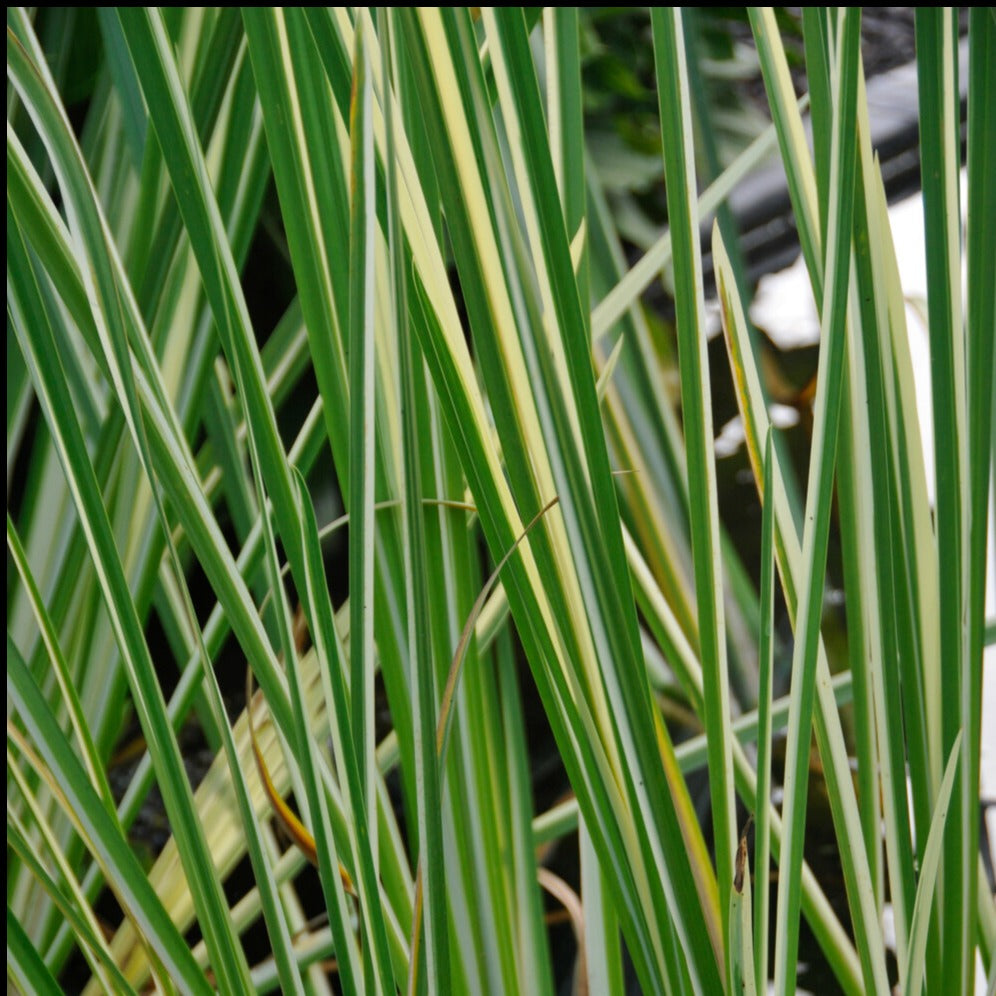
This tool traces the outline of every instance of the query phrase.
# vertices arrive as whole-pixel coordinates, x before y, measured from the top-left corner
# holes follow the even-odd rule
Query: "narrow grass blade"
[[[768,984],[770,880],[770,808],[768,804],[771,794],[771,755],[773,740],[773,719],[772,696],[775,552],[772,433],[770,427],[766,436],[762,498],[761,574],[760,587],[761,636],[760,640],[757,721],[757,776],[755,816],[755,890],[753,930],[756,992],[766,992]]]
[[[824,338],[820,353],[814,433],[806,501],[807,509],[803,548],[804,575],[800,595],[792,673],[792,694],[796,708],[791,709],[786,758],[784,818],[786,823],[779,880],[776,939],[775,978],[776,992],[785,992],[795,979],[798,938],[799,889],[816,672],[816,656],[822,601],[842,379],[853,203],[853,189],[856,155],[852,138],[856,117],[860,14],[851,10],[840,16],[838,45],[837,84],[835,95],[828,235],[821,329]]]
[[[979,769],[981,730],[981,713],[977,690],[982,686],[983,636],[986,581],[987,532],[991,528],[990,497],[996,458],[993,418],[996,369],[996,294],[992,286],[996,272],[996,231],[978,219],[996,217],[996,21],[991,10],[980,9],[970,12],[969,34],[968,181],[965,257],[967,272],[966,320],[967,326],[967,384],[969,501],[967,598],[969,642],[966,684],[963,692],[964,742],[963,753],[966,814],[966,860],[979,852]],[[979,891],[978,876],[969,873],[967,904],[970,921],[979,903],[994,909],[986,890]]]
[[[620,996],[624,991],[623,961],[618,922],[613,910],[611,896],[604,881],[597,857],[582,820],[578,820],[579,847],[581,854],[581,882],[584,919],[584,966],[589,993],[602,993]]]
[[[945,984],[960,992],[969,990],[973,970],[970,896],[973,892],[975,853],[969,851],[973,813],[977,812],[977,789],[966,781],[975,767],[968,756],[972,712],[979,706],[969,683],[971,671],[965,627],[968,508],[965,499],[967,494],[966,363],[960,269],[960,240],[957,23],[955,10],[935,8],[916,12],[916,30],[927,285],[936,491],[936,530],[939,559],[939,618],[941,670],[941,750],[946,757],[959,733],[966,756],[956,775],[955,794],[959,801],[947,823],[944,852],[943,898],[936,911],[941,927]]]
[[[544,33],[547,80],[547,111],[549,122],[549,143],[567,233],[572,239],[578,235],[582,236],[581,255],[574,261],[578,292],[584,320],[590,323],[589,298],[586,181],[583,95],[579,38],[579,17],[576,8],[554,7],[544,11]]]
[[[917,600],[907,580],[925,554],[903,498],[903,489],[912,486],[911,475],[899,468],[902,437],[894,414],[892,385],[902,354],[888,341],[888,326],[899,317],[891,311],[887,265],[894,254],[885,220],[885,199],[877,162],[872,156],[867,119],[863,111],[859,142],[863,168],[857,183],[856,262],[860,308],[860,347],[850,354],[851,387],[850,424],[853,437],[848,460],[857,505],[854,537],[844,536],[844,544],[857,544],[854,558],[860,565],[854,591],[862,595],[864,653],[857,663],[861,682],[870,688],[873,717],[868,718],[868,731],[877,736],[877,761],[865,754],[860,763],[879,768],[882,804],[891,901],[894,913],[900,967],[904,964],[914,892],[914,833],[921,856],[931,818],[934,789],[931,777],[927,667],[922,649]],[[872,846],[877,850],[881,827],[875,824]],[[878,467],[890,467],[889,473],[872,473]]]
[[[704,721],[710,744],[708,769],[718,885],[721,897],[731,888],[736,839],[730,724],[729,683],[719,544],[711,397],[707,358],[699,231],[696,209],[694,157],[682,24],[679,11],[652,11],[659,102],[668,194],[669,225],[675,248],[675,291],[682,391],[682,406],[688,468],[689,506],[695,574],[700,658],[703,667]],[[729,935],[729,921],[724,919],[724,949]],[[728,906],[720,905],[728,917]]]
[[[806,74],[810,98],[813,149],[812,164],[814,169],[819,210],[818,225],[819,244],[825,247],[828,234],[828,193],[831,184],[830,173],[832,158],[832,116],[833,112],[832,83],[832,47],[834,40],[833,14],[829,8],[809,6],[802,10],[802,21]]]
[[[937,795],[934,812],[921,864],[914,907],[910,925],[910,939],[905,962],[903,993],[907,996],[914,996],[922,991],[924,977],[928,934],[930,923],[931,908],[935,901],[935,887],[941,865],[944,830],[951,808],[951,799],[958,767],[961,761],[960,746],[960,733],[953,746],[944,777]]]
[[[366,812],[375,812],[374,773],[374,610],[373,589],[374,515],[374,350],[375,346],[374,299],[376,273],[374,257],[376,223],[372,123],[372,89],[368,50],[361,29],[355,36],[354,75],[350,116],[351,156],[350,164],[349,313],[349,507],[351,511],[349,541],[350,643],[350,679],[352,735],[360,773],[359,788]],[[371,826],[371,852],[376,855],[376,823]]]
[[[417,800],[418,860],[424,881],[422,914],[426,941],[425,980],[429,993],[449,984],[452,977],[446,894],[447,865],[443,839],[442,769],[435,742],[438,697],[429,620],[431,613],[428,576],[428,554],[422,502],[422,466],[427,457],[423,406],[419,404],[416,377],[421,371],[421,352],[413,347],[413,330],[409,321],[406,253],[400,209],[394,122],[395,107],[390,83],[400,76],[394,57],[394,32],[387,16],[380,18],[385,121],[388,232],[390,259],[391,318],[397,343],[403,440],[404,532],[406,536],[406,606],[408,618],[408,669],[415,687],[414,736],[416,780],[421,787]],[[371,179],[373,170],[372,122],[369,106],[365,123]],[[360,354],[351,348],[350,363],[356,363]],[[372,212],[376,200],[370,190],[368,208]],[[359,100],[359,84],[354,89],[354,102]],[[360,47],[362,35],[358,30],[355,44]],[[354,126],[360,123],[359,113],[354,112]],[[356,469],[350,474],[356,488]],[[356,197],[358,182],[351,189]],[[355,498],[350,507],[358,508]],[[351,398],[356,399],[355,386]]]

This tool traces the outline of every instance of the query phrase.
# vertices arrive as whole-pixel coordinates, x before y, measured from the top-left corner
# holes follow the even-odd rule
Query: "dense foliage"
[[[926,475],[902,301],[880,172],[870,141],[859,46],[860,9],[806,8],[792,54],[808,85],[809,145],[775,13],[752,8],[748,19],[772,122],[706,155],[708,112],[693,90],[717,55],[714,23],[693,56],[680,9],[637,13],[632,62],[598,48],[615,28],[570,9],[9,9],[8,14],[7,278],[8,320],[8,981],[23,991],[312,992],[697,992],[795,990],[803,919],[838,987],[849,993],[969,992],[978,955],[992,985],[996,911],[979,857],[979,720],[996,313],[996,27],[991,9],[973,10],[968,33],[967,228],[961,231],[957,15],[937,8],[916,13],[936,470]],[[746,172],[778,150],[822,328],[805,481],[797,478],[772,421],[736,253],[716,227],[711,246],[725,354],[709,349],[700,229]],[[759,504],[760,563],[746,563],[718,514],[712,365],[729,366]],[[828,546],[842,565],[848,640],[842,652],[822,629]],[[819,803],[843,878],[839,890],[809,865],[806,818]],[[661,274],[674,299],[674,335],[640,301]],[[159,794],[161,839],[136,832]],[[623,118],[628,85],[634,113],[607,146],[606,120]],[[776,587],[795,640],[773,627]],[[551,765],[564,777],[551,794],[541,773]]]

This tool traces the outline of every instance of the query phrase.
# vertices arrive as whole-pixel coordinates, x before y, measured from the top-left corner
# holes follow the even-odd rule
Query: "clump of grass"
[[[568,907],[576,937],[577,991],[714,992],[794,990],[803,917],[844,992],[970,992],[977,953],[991,978],[996,912],[978,860],[981,661],[987,515],[992,464],[994,284],[996,185],[996,24],[987,10],[969,16],[968,231],[960,232],[956,16],[937,9],[917,13],[936,480],[928,498],[902,301],[880,172],[871,147],[858,43],[860,11],[809,9],[802,15],[814,144],[807,144],[775,16],[766,9],[749,13],[773,124],[700,198],[683,14],[654,9],[651,31],[670,225],[642,259],[628,266],[587,145],[577,10],[148,9],[88,14],[67,8],[8,16],[8,980],[28,993],[86,982],[87,991],[362,992],[554,992],[559,985],[542,889]],[[724,337],[764,521],[758,594],[719,517],[699,226],[744,171],[777,144],[822,329],[808,477],[801,500],[771,423],[735,264],[717,228],[712,249]],[[846,925],[804,859],[813,731],[845,882]],[[229,715],[247,666],[261,690],[255,742],[275,793],[294,799],[317,866],[318,898],[305,899],[302,849],[284,846],[253,753],[248,714]],[[527,666],[572,795],[537,812],[519,666]],[[833,680],[820,622],[835,493],[851,649]],[[275,324],[261,317],[243,275],[253,244],[277,242],[294,288]],[[663,268],[674,290],[681,419],[668,397],[664,334],[639,299]],[[140,864],[128,832],[154,781],[173,835],[148,868]],[[779,582],[795,637],[788,698],[772,702],[774,586]],[[128,713],[136,717],[146,749],[123,796],[112,791],[107,771]],[[176,736],[185,723],[197,724],[215,759],[194,790]],[[331,480],[350,517],[342,558],[322,554]],[[676,748],[660,703],[679,699],[702,733]],[[545,865],[550,841],[577,849],[580,874],[570,885]],[[709,808],[701,821],[684,776],[705,765]],[[773,804],[772,745],[786,733],[783,801]],[[887,901],[896,927],[896,968],[890,971],[881,927]],[[742,812],[756,820],[754,850],[741,835]],[[292,621],[300,611],[311,641],[303,652]],[[443,699],[455,653],[464,675]],[[497,563],[502,583],[474,605]],[[839,708],[849,695],[854,716],[846,737]]]

